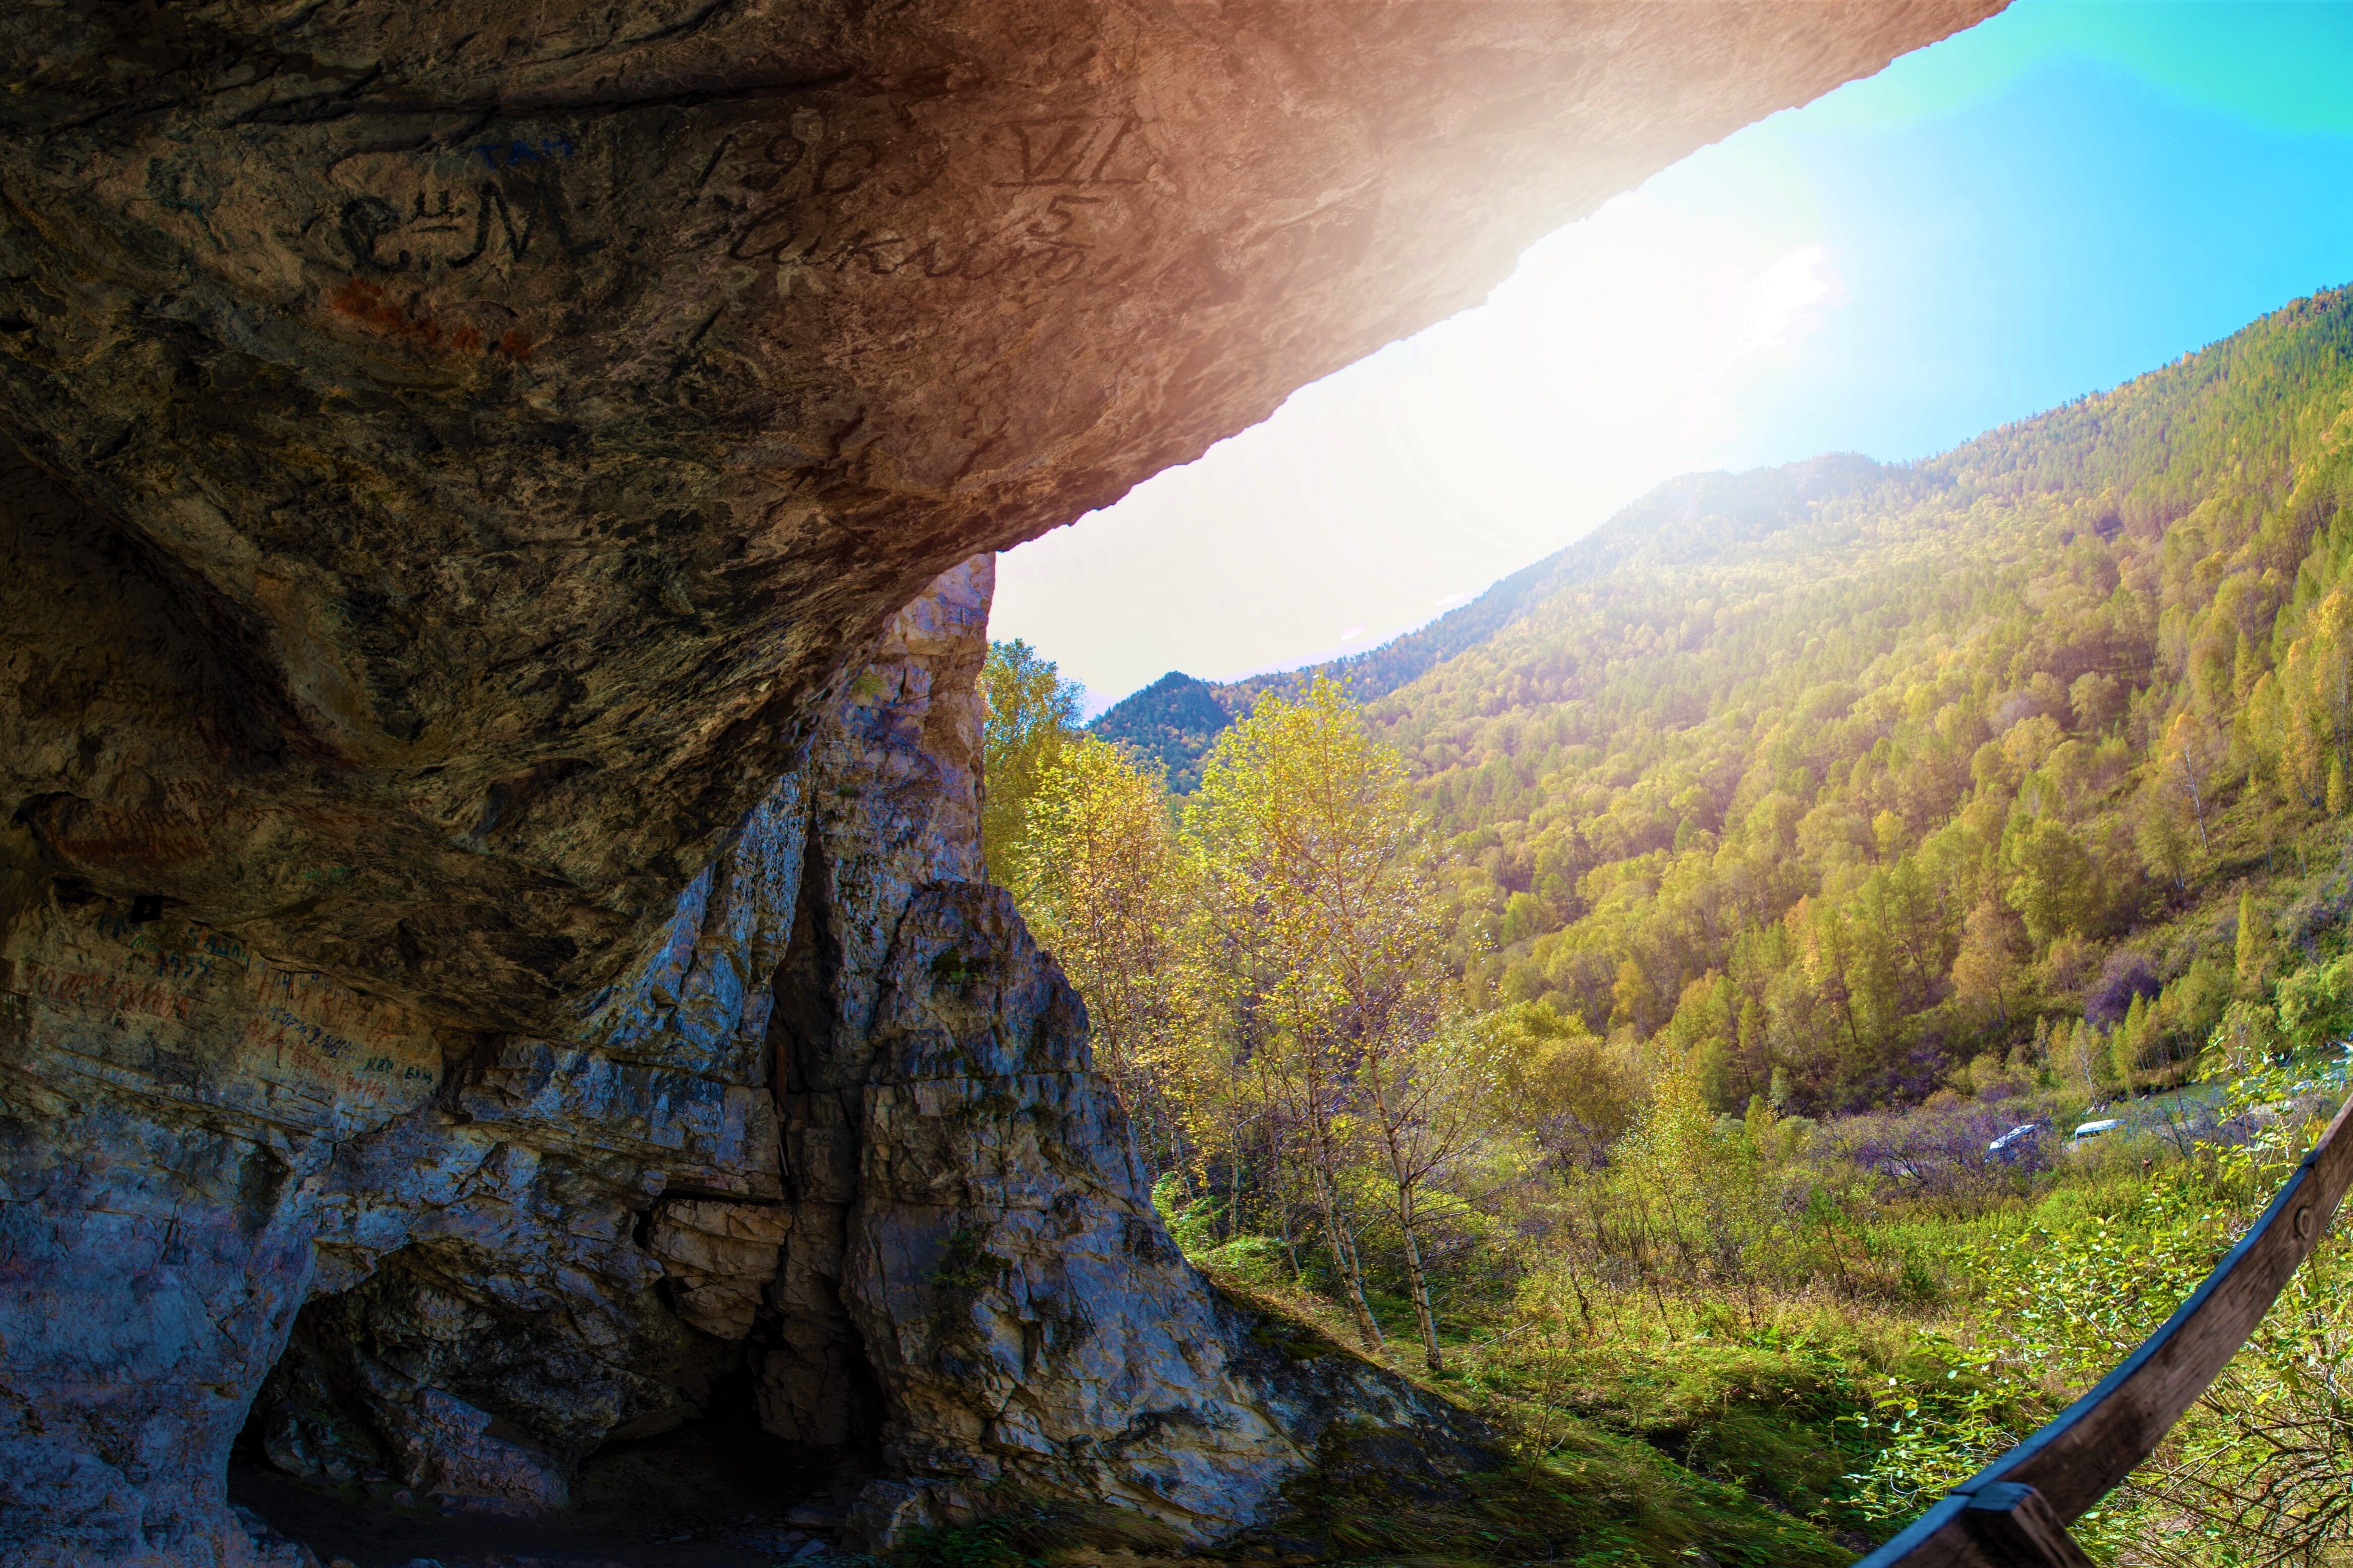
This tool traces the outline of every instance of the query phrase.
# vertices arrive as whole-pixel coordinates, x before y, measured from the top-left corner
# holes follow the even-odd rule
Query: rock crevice
[[[255,1550],[222,1507],[219,1469],[241,1428],[280,1469],[322,1483],[375,1480],[474,1510],[559,1510],[579,1461],[601,1445],[699,1418],[720,1381],[749,1377],[769,1432],[839,1453],[874,1477],[849,1514],[856,1538],[882,1545],[912,1525],[968,1517],[1010,1494],[1117,1501],[1204,1540],[1255,1521],[1332,1418],[1444,1422],[1443,1414],[1365,1367],[1310,1379],[1262,1352],[1160,1229],[1115,1099],[1090,1067],[1083,1006],[976,862],[978,704],[990,561],[952,571],[889,627],[849,698],[678,904],[663,942],[586,1013],[577,1037],[457,1037],[315,975],[280,970],[220,933],[174,914],[133,922],[118,903],[46,891],[9,928],[10,1082],[50,1086],[54,1115],[11,1121],[9,1344],[23,1364],[92,1372],[0,1439],[10,1542],[28,1562],[245,1563]],[[142,1321],[94,1316],[113,1291],[147,1304]]]

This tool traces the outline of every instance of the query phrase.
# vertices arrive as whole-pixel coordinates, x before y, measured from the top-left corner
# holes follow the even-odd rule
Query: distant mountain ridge
[[[1230,725],[1238,710],[1220,698],[1221,689],[1182,672],[1173,671],[1115,704],[1087,725],[1100,738],[1123,745],[1139,762],[1157,762],[1165,771],[1170,791],[1187,795],[1198,786],[1201,760],[1219,733]]]
[[[1632,563],[1664,564],[1691,560],[1739,539],[1759,537],[1789,521],[1793,512],[1894,480],[1919,479],[1916,470],[1892,468],[1858,454],[1831,454],[1778,468],[1688,474],[1666,480],[1577,542],[1501,579],[1471,602],[1370,650],[1314,665],[1218,683],[1175,671],[1114,704],[1087,726],[1091,732],[1164,766],[1172,793],[1189,795],[1198,784],[1201,760],[1218,735],[1268,691],[1296,693],[1322,674],[1343,681],[1357,701],[1369,703],[1405,687],[1457,655],[1488,642],[1561,589]]]
[[[2343,695],[2353,659],[2353,288],[2296,300],[2194,354],[1913,463],[1884,467],[1853,456],[1672,479],[1451,616],[1355,658],[1218,686],[1172,676],[1156,699],[1190,715],[1163,738],[1181,763],[1226,714],[1324,670],[1352,682],[1370,731],[1398,750],[1429,826],[1447,965],[1469,1006],[1541,1002],[1609,1037],[1664,1042],[1719,1113],[1778,1098],[1810,1115],[1914,1101],[1997,1059],[2127,1091],[2182,1081],[2239,990],[2241,910],[2263,909],[2277,951],[2323,956],[2346,943],[2342,865],[2353,847],[2353,732]],[[2148,973],[2140,1025],[2116,1019],[2108,977]]]

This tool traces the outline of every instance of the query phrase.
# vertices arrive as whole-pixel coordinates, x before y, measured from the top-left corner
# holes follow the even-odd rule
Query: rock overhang
[[[1202,1540],[1261,1517],[1331,1421],[1446,1425],[1446,1410],[1345,1357],[1292,1366],[1174,1252],[1153,1214],[1115,1098],[1090,1068],[1083,1007],[978,868],[978,696],[989,563],[955,563],[1060,524],[1270,411],[1293,387],[1475,299],[1525,243],[1697,144],[1995,9],[1989,0],[1640,5],[948,0],[294,6],[227,0],[197,7],[22,7],[0,18],[0,1184],[10,1386],[0,1411],[0,1546],[36,1563],[290,1561],[223,1507],[222,1458],[240,1426],[280,1470],[338,1480],[386,1466],[418,1489],[510,1508],[553,1507],[596,1444],[693,1418],[718,1374],[751,1377],[765,1429],[879,1463],[849,1521],[871,1540],[970,1511],[999,1487],[1128,1502]]]
[[[168,908],[450,1026],[562,1035],[671,918],[674,900],[783,772],[882,622],[954,561],[1036,536],[1264,416],[1293,388],[1478,299],[1525,245],[1698,145],[1989,14],[2000,0],[1759,0],[1715,5],[1385,4],[945,0],[287,7],[232,1],[193,8],[21,7],[0,23],[16,90],[0,106],[0,427],[8,437],[10,696],[0,707],[0,766],[17,867]]]

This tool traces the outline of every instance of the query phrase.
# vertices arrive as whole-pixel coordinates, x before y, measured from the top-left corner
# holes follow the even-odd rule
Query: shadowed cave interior
[[[413,1244],[385,1256],[361,1284],[306,1302],[237,1440],[228,1467],[230,1500],[328,1561],[389,1568],[423,1557],[715,1568],[772,1563],[832,1542],[859,1489],[881,1472],[882,1394],[838,1287],[847,1201],[796,1204],[797,1225],[764,1285],[732,1279],[716,1294],[669,1277],[649,1287],[662,1303],[641,1342],[597,1353],[503,1290],[496,1257],[459,1238]],[[774,975],[765,1053],[786,1148],[786,1203],[855,1181],[854,1125],[834,1094],[812,1089],[806,1065],[830,1047],[833,1027],[821,877],[803,879],[786,957]],[[663,1199],[744,1206],[741,1194],[670,1186]],[[632,1240],[659,1252],[659,1205],[638,1216]],[[819,1160],[835,1176],[792,1170],[795,1153]]]
[[[388,1475],[330,1485],[293,1479],[269,1460],[259,1415],[241,1436],[227,1470],[231,1501],[266,1519],[274,1530],[310,1547],[323,1563],[343,1557],[361,1568],[398,1568],[417,1559],[618,1563],[633,1568],[765,1568],[833,1536],[842,1494],[852,1493],[872,1470],[870,1455],[781,1440],[760,1427],[751,1377],[740,1371],[710,1385],[703,1414],[656,1436],[608,1442],[582,1463],[565,1514],[528,1518],[484,1511],[444,1512],[427,1499],[399,1501],[403,1491]]]

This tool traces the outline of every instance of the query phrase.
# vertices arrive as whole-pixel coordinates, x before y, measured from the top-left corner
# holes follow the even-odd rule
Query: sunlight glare
[[[1154,477],[1118,504],[1008,555],[1000,569],[999,626],[1054,623],[1058,646],[1103,701],[1156,678],[1187,647],[1230,649],[1225,667],[1193,670],[1214,679],[1330,656],[1419,624],[1590,529],[1667,474],[1721,465],[1741,435],[1741,395],[1761,373],[1797,352],[1842,298],[1834,256],[1793,219],[1808,204],[1793,198],[1769,233],[1739,213],[1679,207],[1638,191],[1534,247],[1487,302],[1298,392],[1266,423],[1219,444],[1200,462]],[[1347,626],[1334,644],[1315,647],[1301,626]],[[1130,563],[1113,583],[1110,560]]]

